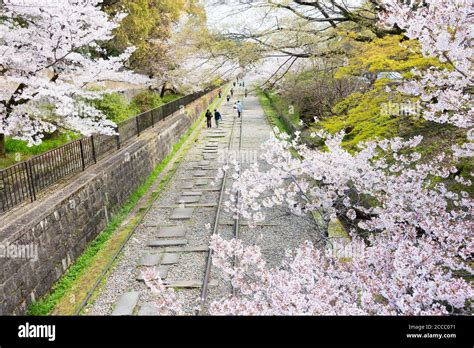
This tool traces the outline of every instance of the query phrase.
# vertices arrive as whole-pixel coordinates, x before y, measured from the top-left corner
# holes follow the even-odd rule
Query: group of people
[[[212,128],[212,120],[213,116],[212,112],[208,109],[206,112],[207,126],[207,128]],[[219,127],[220,121],[222,120],[222,116],[219,111],[218,112],[215,108],[214,112],[214,116],[216,125],[216,127]]]
[[[216,127],[219,127],[222,117],[221,113],[216,109],[214,110],[214,114],[208,109],[206,112],[205,116],[207,121],[207,128],[212,128],[212,118],[214,117],[216,125]],[[241,102],[237,101],[234,105],[233,107],[236,111],[239,118],[242,116],[243,107]]]
[[[222,117],[221,113],[216,109],[214,110],[214,114],[208,109],[205,114],[207,122],[207,128],[212,128],[212,118],[214,117],[216,125],[216,127],[219,127]],[[241,118],[243,110],[243,106],[240,100],[238,100],[233,106],[237,113],[237,117]],[[227,102],[230,102],[232,96],[233,98],[234,94],[234,88],[230,88],[230,93],[226,96]],[[218,92],[219,98],[222,98],[222,91],[220,88]],[[243,81],[239,83],[239,86],[244,87],[245,83]],[[247,97],[248,93],[247,89],[245,87],[245,97]],[[236,87],[237,83],[235,81],[232,86]]]
[[[238,81],[239,83],[240,88],[241,87],[245,87],[245,82],[243,80],[239,82],[239,79],[238,78],[236,83],[234,80],[233,85],[235,88],[237,84]]]
[[[233,81],[233,86],[230,90],[228,95],[226,96],[227,102],[230,102],[231,98],[235,97],[234,96],[235,90],[233,89],[237,86],[237,82]],[[240,87],[245,87],[245,83],[246,82],[242,81],[238,83]],[[244,93],[245,97],[248,97],[248,91],[246,87],[244,90]],[[219,90],[219,98],[223,97],[222,96],[222,92],[223,91]]]

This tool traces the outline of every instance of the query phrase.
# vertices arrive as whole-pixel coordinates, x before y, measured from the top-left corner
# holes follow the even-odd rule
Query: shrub
[[[149,110],[154,109],[164,104],[163,100],[160,98],[159,94],[154,92],[148,91],[143,91],[134,97],[132,103],[134,107],[140,110],[140,112],[144,112]]]
[[[129,103],[126,98],[122,95],[118,93],[113,93],[109,94],[105,94],[102,99],[98,99],[93,102],[94,106],[105,114],[107,118],[115,122],[119,122],[123,121],[140,113],[140,108],[133,103]]]

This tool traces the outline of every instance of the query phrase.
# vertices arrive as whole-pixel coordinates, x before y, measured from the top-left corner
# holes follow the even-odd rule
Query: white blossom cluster
[[[24,6],[23,0],[9,0],[4,2],[0,27],[0,133],[27,141],[32,145],[39,144],[45,132],[51,132],[58,128],[68,129],[87,135],[95,133],[115,134],[113,122],[107,120],[101,112],[90,106],[86,101],[90,99],[99,97],[101,93],[91,91],[90,84],[108,81],[123,81],[139,83],[146,83],[149,79],[124,70],[124,65],[134,49],[130,48],[122,55],[105,59],[96,57],[101,51],[97,43],[112,39],[112,31],[125,16],[120,14],[112,20],[98,6],[101,1],[97,0],[57,1],[53,7],[52,2],[47,0],[36,0],[32,6]]]
[[[352,155],[341,147],[342,133],[326,140],[327,151],[312,151],[295,141],[289,142],[274,138],[266,143],[263,150],[263,156],[272,169],[263,172],[257,167],[244,171],[233,187],[234,194],[238,191],[241,198],[238,204],[229,204],[235,213],[247,218],[260,221],[265,217],[262,212],[265,207],[284,206],[296,212],[315,211],[321,212],[327,222],[336,216],[347,216],[349,224],[353,226],[351,234],[352,247],[360,253],[350,261],[329,257],[309,242],[301,247],[278,269],[263,269],[260,251],[255,246],[244,248],[239,241],[226,241],[216,237],[211,245],[215,250],[215,264],[231,276],[234,287],[244,289],[241,295],[214,303],[214,314],[401,314],[405,315],[444,314],[453,308],[463,308],[467,300],[474,297],[472,285],[453,275],[453,271],[462,269],[472,273],[467,264],[474,250],[472,216],[474,205],[467,192],[455,193],[449,191],[444,184],[431,182],[430,178],[447,177],[457,172],[455,168],[437,168],[436,164],[442,160],[441,156],[430,163],[421,164],[419,154],[406,152],[421,142],[421,136],[406,141],[395,139],[369,143],[359,153]],[[234,254],[246,261],[231,270],[229,261]],[[297,150],[299,157],[290,156],[289,147]],[[458,182],[468,185],[473,183],[457,176]],[[371,206],[363,204],[363,197],[370,198]]]
[[[424,56],[437,58],[447,66],[443,68],[433,67],[424,72],[414,71],[414,78],[403,85],[398,89],[403,93],[420,97],[425,106],[423,117],[428,120],[441,123],[449,123],[462,128],[468,129],[473,127],[473,117],[472,98],[470,90],[473,84],[472,69],[472,59],[474,51],[472,44],[474,37],[474,19],[472,15],[474,11],[474,3],[469,0],[426,0],[426,6],[422,6],[414,10],[410,5],[402,4],[394,0],[389,0],[384,2],[389,10],[381,16],[382,23],[389,26],[398,25],[410,39],[418,39]],[[474,146],[472,142],[460,146],[454,145],[453,149],[460,157],[474,156]]]

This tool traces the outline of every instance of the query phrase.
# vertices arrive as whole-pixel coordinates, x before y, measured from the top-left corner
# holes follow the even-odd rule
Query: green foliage
[[[18,140],[7,137],[6,136],[5,147],[7,154],[6,158],[0,158],[0,168],[5,168],[27,159],[58,147],[68,142],[80,137],[80,135],[70,132],[65,133],[56,133],[48,139],[44,139],[40,145],[29,147],[26,141]]]
[[[441,66],[440,62],[436,59],[432,58],[426,58],[421,54],[418,42],[415,40],[406,40],[401,36],[397,36],[393,35],[373,40],[368,43],[363,43],[359,42],[351,43],[357,47],[349,60],[349,64],[339,69],[336,74],[336,77],[375,75],[380,72],[394,71],[402,73],[408,73],[411,69],[416,68],[423,70],[431,66]]]
[[[175,100],[182,96],[175,94],[171,94],[165,95],[162,99],[158,93],[150,91],[144,91],[134,97],[132,101],[133,106],[137,108],[142,112],[157,108],[157,107]]]
[[[14,153],[19,153],[25,155],[37,155],[53,149],[58,147],[68,142],[80,137],[81,136],[72,132],[67,132],[65,133],[61,133],[55,134],[53,138],[43,140],[43,141],[40,145],[29,147],[28,146],[26,141],[12,139],[7,137],[6,140],[5,145],[7,152]]]
[[[105,94],[102,99],[98,99],[93,101],[93,105],[99,110],[103,112],[107,117],[109,119],[117,123],[123,121],[140,113],[140,108],[133,103],[129,103],[125,97],[119,93],[112,93],[108,94]]]
[[[171,102],[180,98],[183,97],[182,95],[178,94],[168,94],[161,98],[161,99],[164,104]]]
[[[323,120],[316,126],[333,133],[343,131],[347,134],[344,139],[343,146],[352,151],[357,151],[357,145],[361,142],[382,138],[387,138],[404,135],[419,127],[423,127],[425,121],[417,116],[410,116],[404,115],[400,112],[387,112],[387,106],[405,105],[416,102],[416,98],[409,98],[400,94],[396,89],[397,82],[387,79],[375,79],[379,72],[396,71],[405,76],[410,74],[411,69],[416,68],[422,70],[440,63],[434,59],[423,58],[416,41],[405,40],[400,36],[386,36],[367,43],[356,43],[356,48],[347,65],[338,69],[336,77],[342,78],[350,76],[368,77],[369,88],[365,91],[353,93],[332,107],[333,116]]]
[[[306,124],[312,123],[315,117],[319,119],[324,119],[332,114],[331,110],[334,105],[345,98],[356,90],[363,90],[367,86],[359,79],[351,77],[345,77],[335,78],[334,72],[330,68],[327,70],[316,68],[310,68],[300,73],[288,75],[285,80],[279,87],[279,97],[285,101],[284,103],[278,100],[277,104],[280,104],[282,112],[286,112],[292,122],[297,124],[301,118]],[[295,111],[288,115],[289,110]]]
[[[377,138],[390,138],[403,133],[406,127],[411,127],[424,122],[413,117],[384,112],[383,109],[387,102],[392,102],[395,106],[398,103],[406,103],[408,99],[393,92],[387,92],[382,84],[372,89],[365,93],[354,93],[333,108],[335,115],[319,122],[319,126],[333,134],[342,131],[346,132],[343,144],[346,148],[355,151],[359,143]]]
[[[381,72],[392,71],[400,72],[406,79],[411,76],[410,70],[414,68],[421,70],[434,66],[442,66],[440,62],[434,59],[426,59],[420,53],[417,42],[405,40],[398,36],[387,36],[368,43],[357,43],[358,47],[350,59],[348,65],[339,69],[336,75],[340,77],[355,76],[364,76],[368,79],[370,88],[362,92],[354,92],[332,108],[333,115],[312,126],[313,130],[322,129],[334,133],[345,131],[346,135],[343,140],[343,147],[352,152],[358,151],[358,144],[378,138],[390,138],[398,136],[406,138],[421,134],[424,138],[416,149],[424,159],[429,160],[443,152],[450,152],[452,144],[465,142],[465,132],[452,126],[442,125],[424,120],[420,115],[404,115],[398,110],[387,112],[387,105],[414,105],[418,98],[405,96],[396,91],[398,83],[388,79],[376,79],[377,74]],[[469,173],[474,169],[474,164],[465,159],[456,165],[460,174],[467,178]],[[445,182],[454,190],[458,191],[467,189],[449,178]],[[456,164],[448,162],[449,155],[442,164],[448,167]],[[473,190],[472,186],[467,190],[472,194]]]
[[[213,87],[215,88],[221,86],[223,84],[223,80],[220,78],[216,78],[210,82],[210,86],[208,87]]]
[[[206,18],[202,8],[196,0],[123,0],[119,1],[106,1],[103,7],[109,13],[113,14],[119,12],[124,12],[128,14],[122,21],[119,26],[114,32],[114,38],[109,42],[105,44],[109,53],[115,55],[120,53],[133,44],[137,49],[130,58],[131,67],[135,70],[150,75],[159,75],[164,66],[172,67],[172,62],[168,56],[167,40],[170,39],[172,26],[180,19],[182,15],[187,13],[203,20]]]
[[[154,109],[164,104],[163,103],[163,102],[159,95],[159,94],[149,91],[144,91],[137,95],[133,98],[132,104],[140,110],[140,112],[144,112],[149,110]]]

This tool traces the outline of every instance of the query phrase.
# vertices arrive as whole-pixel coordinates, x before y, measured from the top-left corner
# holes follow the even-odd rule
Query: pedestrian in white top
[[[239,118],[241,117],[243,109],[242,105],[240,101],[239,101],[235,104],[234,108],[237,110],[237,114]]]

